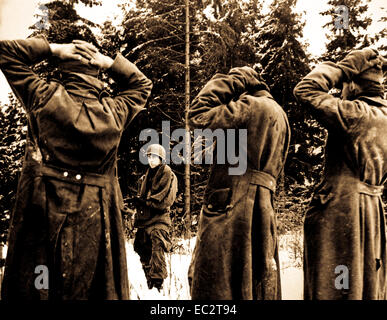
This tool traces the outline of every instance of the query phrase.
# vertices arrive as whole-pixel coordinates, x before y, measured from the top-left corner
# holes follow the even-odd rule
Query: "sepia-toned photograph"
[[[0,303],[42,300],[61,301],[151,300],[146,315],[184,318],[193,315],[241,316],[244,300],[387,300],[387,102],[386,97],[387,45],[387,1],[381,0],[0,0]],[[199,301],[190,307],[182,301]],[[183,302],[169,305],[165,300]]]

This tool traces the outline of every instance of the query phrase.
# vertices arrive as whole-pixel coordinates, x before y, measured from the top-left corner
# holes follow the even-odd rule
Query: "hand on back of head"
[[[73,44],[74,44],[79,53],[89,57],[89,59],[88,63],[93,66],[95,66],[101,69],[107,69],[112,65],[113,61],[111,58],[100,53],[95,46],[87,42],[80,40],[73,40]]]
[[[104,55],[100,53],[96,47],[90,43],[82,40],[73,40],[73,42],[66,44],[51,44],[50,47],[52,52],[54,56],[56,56],[61,60],[76,60],[85,65],[89,65],[97,67],[101,69],[107,69],[112,65],[113,61],[111,58]]]
[[[383,57],[379,55],[378,51],[374,49],[369,48],[365,48],[361,50],[354,50],[349,53],[346,57],[337,64],[338,67],[342,69],[346,76],[348,80],[352,79],[358,75],[371,68],[376,68],[381,70],[383,67],[384,61]]]

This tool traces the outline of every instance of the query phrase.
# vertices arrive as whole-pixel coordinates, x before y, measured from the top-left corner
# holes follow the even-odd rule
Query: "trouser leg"
[[[139,255],[140,259],[148,284],[149,285],[150,278],[149,277],[150,262],[151,258],[152,248],[152,243],[150,238],[148,234],[146,233],[144,228],[138,228],[134,242],[134,248],[135,252]]]
[[[164,279],[167,278],[168,274],[166,266],[165,252],[168,251],[169,247],[170,240],[169,239],[169,235],[165,230],[155,229],[150,232],[150,236],[152,243],[152,250],[150,262],[150,266],[149,275],[152,281],[156,287],[161,287]]]

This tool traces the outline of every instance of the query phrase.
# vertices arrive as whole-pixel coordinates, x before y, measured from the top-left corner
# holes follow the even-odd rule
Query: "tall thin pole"
[[[190,201],[190,163],[191,153],[190,155],[191,137],[190,132],[188,124],[188,114],[190,107],[190,29],[189,4],[189,0],[186,0],[185,3],[186,22],[185,43],[185,119],[186,139],[185,152],[186,156],[185,171],[185,191],[184,196],[185,202],[184,209],[185,207],[186,224],[189,237],[190,235],[191,222]]]

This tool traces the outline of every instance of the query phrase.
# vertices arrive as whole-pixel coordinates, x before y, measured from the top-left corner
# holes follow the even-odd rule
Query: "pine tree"
[[[272,94],[281,105],[287,110],[287,105],[294,100],[292,91],[294,87],[298,82],[309,70],[308,64],[309,58],[302,43],[298,40],[302,37],[302,30],[305,24],[300,21],[300,15],[294,12],[294,7],[297,1],[295,0],[274,0],[270,8],[270,12],[264,21],[256,40],[259,46],[259,51],[260,63],[262,66],[262,75],[266,80],[271,89]]]
[[[372,19],[367,14],[369,0],[330,0],[328,3],[330,7],[327,11],[322,12],[321,15],[327,16],[331,16],[331,21],[324,25],[330,32],[327,36],[329,41],[326,47],[326,51],[320,59],[324,61],[332,61],[336,62],[340,60],[351,50],[355,48],[362,48],[368,46],[375,41],[374,39],[365,33],[372,22]],[[342,6],[344,11],[340,10],[340,6]]]
[[[6,241],[10,217],[16,196],[17,182],[21,171],[26,139],[27,125],[27,120],[23,109],[20,103],[13,94],[9,94],[9,103],[0,106],[0,248]],[[0,265],[1,268],[1,260]]]
[[[387,53],[387,27],[384,27],[375,37],[375,39],[376,41],[380,41],[380,45],[378,46],[378,50],[381,52]],[[382,22],[387,23],[387,9],[385,8],[381,8],[385,13],[385,15],[378,21]]]
[[[92,29],[99,27],[96,24],[79,16],[74,5],[81,3],[87,6],[91,7],[95,5],[100,5],[101,1],[91,0],[55,0],[40,6],[43,13],[39,15],[40,19],[35,24],[30,27],[32,31],[30,37],[44,35],[50,43],[68,43],[75,39],[83,40],[92,43],[98,48],[101,48]],[[38,74],[49,79],[58,77],[58,71],[56,67],[55,58],[50,58],[36,65],[34,69]]]
[[[96,27],[96,24],[79,16],[75,8],[75,4],[81,2],[87,6],[100,5],[100,1],[88,0],[54,0],[42,6],[45,10],[39,21],[29,28],[35,31],[32,35],[44,34],[49,41],[54,41],[57,43],[66,43],[70,42],[74,39],[79,39],[92,42],[97,45],[97,42],[91,28]]]
[[[204,83],[217,72],[227,73],[230,68],[247,65],[252,66],[256,63],[257,59],[256,54],[256,46],[255,35],[259,32],[258,27],[262,17],[261,11],[263,7],[258,0],[252,0],[248,2],[243,2],[236,0],[226,0],[220,7],[218,2],[211,2],[210,0],[208,5],[202,8],[202,17],[199,22],[194,31],[200,35],[200,44],[198,54],[201,63],[198,66],[200,70],[200,79],[205,79]],[[213,17],[203,14],[203,9],[208,9],[208,6],[212,8]]]

